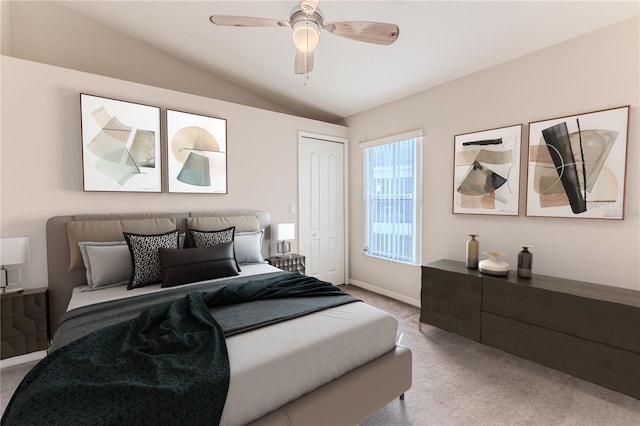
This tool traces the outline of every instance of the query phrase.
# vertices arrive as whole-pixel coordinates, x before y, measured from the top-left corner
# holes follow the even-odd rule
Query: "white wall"
[[[359,283],[413,303],[419,300],[421,268],[367,257],[362,254],[363,240],[363,211],[363,183],[362,152],[357,143],[422,127],[425,135],[423,150],[423,263],[445,258],[464,261],[467,234],[478,233],[481,250],[498,250],[509,254],[506,259],[514,269],[520,242],[533,245],[535,273],[575,279],[640,290],[640,194],[639,99],[639,19],[635,18],[543,50],[348,118],[347,123],[350,129],[350,242],[350,282]],[[524,217],[524,178],[521,184],[520,217],[452,215],[453,143],[454,135],[523,123],[523,159],[526,154],[528,122],[631,104],[628,146],[626,192],[626,217],[624,221]]]
[[[289,203],[297,201],[297,142],[298,130],[338,137],[347,137],[346,127],[174,91],[9,57],[2,56],[0,60],[1,81],[0,178],[0,236],[5,237],[28,235],[31,239],[31,261],[22,268],[24,287],[47,286],[45,234],[45,221],[52,216],[84,213],[164,211],[191,211],[217,209],[250,208],[270,211],[274,222],[297,220],[296,215],[289,214]],[[82,178],[79,98],[80,92],[227,119],[228,161],[228,194],[111,193],[83,192]]]

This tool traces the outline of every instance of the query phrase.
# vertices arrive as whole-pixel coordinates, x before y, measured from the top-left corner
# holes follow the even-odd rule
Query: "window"
[[[420,259],[421,212],[420,208],[421,180],[421,130],[361,144],[364,148],[365,196],[365,252],[369,255],[407,263],[418,264]]]

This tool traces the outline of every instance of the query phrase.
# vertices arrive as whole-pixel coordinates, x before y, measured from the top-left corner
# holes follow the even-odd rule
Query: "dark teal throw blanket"
[[[272,278],[226,285],[211,292],[194,292],[173,301],[145,310],[136,318],[95,331],[52,352],[27,375],[12,398],[2,419],[2,425],[40,425],[45,424],[68,425],[197,424],[218,425],[225,404],[230,371],[224,330],[210,313],[217,306],[239,305],[246,302],[284,298],[314,298],[325,299],[318,307],[282,309],[282,304],[270,318],[257,320],[262,326],[328,308],[325,297],[335,297],[334,306],[357,301],[332,284],[296,274],[276,274]],[[257,327],[254,321],[242,327],[246,330]],[[232,335],[241,331],[235,327]]]

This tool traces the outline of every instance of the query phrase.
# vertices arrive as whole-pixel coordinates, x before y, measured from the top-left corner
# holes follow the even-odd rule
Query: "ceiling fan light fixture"
[[[293,28],[292,36],[294,44],[298,50],[304,53],[312,52],[318,44],[320,35],[320,27],[316,22],[309,20],[301,20],[294,23]]]

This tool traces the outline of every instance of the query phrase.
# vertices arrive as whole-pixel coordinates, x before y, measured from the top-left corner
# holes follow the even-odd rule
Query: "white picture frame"
[[[218,118],[168,109],[166,113],[167,120],[167,171],[168,191],[172,193],[197,193],[224,194],[228,193],[227,176],[227,125],[225,119]]]
[[[160,118],[160,108],[153,106],[80,93],[83,184],[83,191],[162,192],[162,176]]]

